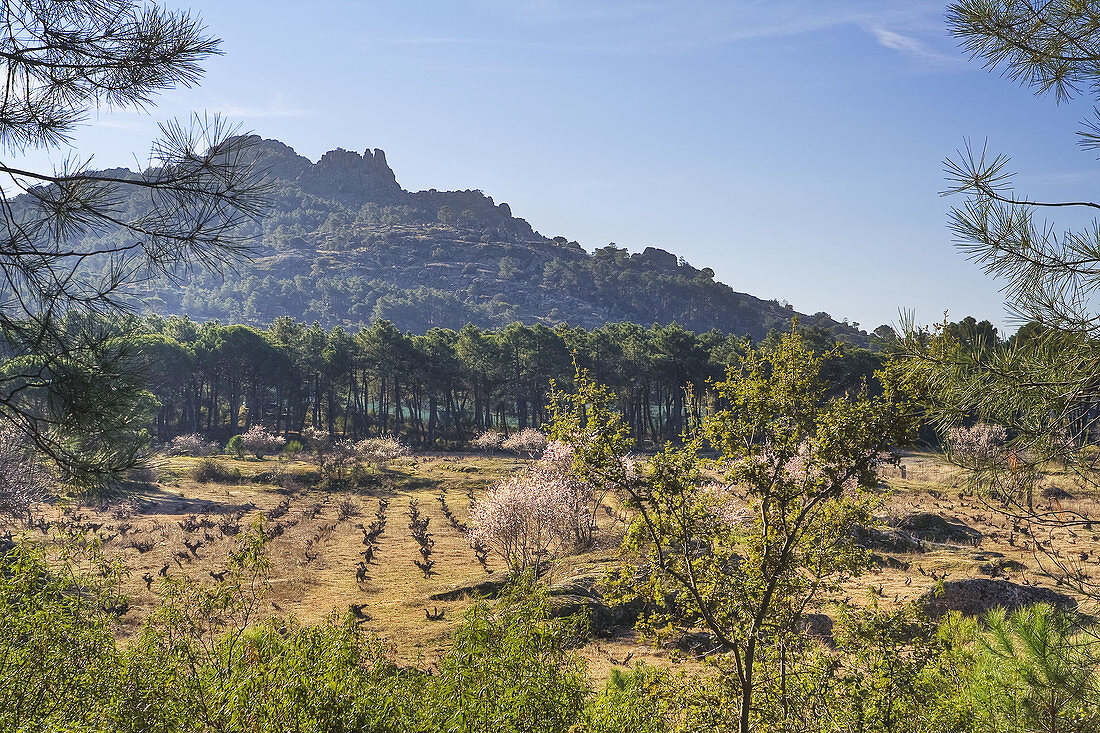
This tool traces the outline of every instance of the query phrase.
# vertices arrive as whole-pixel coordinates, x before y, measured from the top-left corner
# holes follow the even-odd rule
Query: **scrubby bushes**
[[[240,482],[242,473],[237,469],[232,469],[224,463],[212,458],[203,458],[193,465],[189,474],[191,479],[199,483],[209,483],[213,482],[234,484]]]
[[[102,608],[107,596],[92,591],[103,584],[92,581],[75,593],[77,579],[66,570],[50,572],[39,549],[21,545],[0,556],[0,660],[0,731],[86,730],[109,729],[104,717],[115,704],[127,660],[115,649],[110,620]]]
[[[1091,733],[1100,729],[1100,694],[1098,672],[1100,653],[1095,627],[1082,623],[1081,617],[1058,610],[1049,605],[1042,604],[1008,613],[999,608],[985,617],[984,629],[978,632],[974,665],[966,692],[967,708],[975,710],[981,726],[989,730],[1046,731],[1069,733]]]
[[[254,530],[243,535],[224,581],[212,584],[173,579],[166,582],[166,598],[138,639],[124,650],[116,647],[109,617],[98,609],[98,595],[66,593],[74,579],[58,575],[36,550],[20,550],[5,561],[8,571],[0,575],[0,658],[0,728],[7,730],[228,731],[282,730],[432,732],[443,730],[566,733],[582,718],[590,690],[583,661],[568,650],[576,632],[570,624],[549,618],[545,595],[516,597],[495,608],[480,603],[472,609],[433,673],[394,664],[385,646],[361,630],[352,617],[333,615],[316,626],[303,626],[290,619],[256,620],[258,598],[252,590],[265,587],[261,534]]]
[[[690,691],[681,698],[671,675],[665,669],[639,664],[631,670],[612,669],[607,683],[585,708],[583,725],[579,728],[587,733],[664,733],[671,730],[671,724],[674,716],[672,711],[679,706],[679,699],[690,700]]]
[[[248,453],[253,454],[257,459],[261,459],[268,455],[279,453],[287,443],[285,438],[271,433],[260,425],[254,425],[245,433],[232,436],[226,446],[226,453],[242,458]]]

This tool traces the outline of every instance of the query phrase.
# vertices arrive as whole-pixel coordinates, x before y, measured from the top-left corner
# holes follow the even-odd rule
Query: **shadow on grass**
[[[126,493],[119,492],[118,498],[125,499],[136,503],[140,514],[157,514],[172,515],[195,514],[233,514],[249,511],[257,507],[252,501],[244,503],[180,496],[155,485],[141,484],[127,488]]]

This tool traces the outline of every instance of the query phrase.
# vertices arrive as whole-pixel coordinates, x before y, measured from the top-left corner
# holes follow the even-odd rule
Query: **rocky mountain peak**
[[[359,206],[369,201],[380,203],[398,203],[403,197],[404,193],[387,161],[384,153],[381,149],[367,150],[361,155],[353,151],[338,148],[324,154],[318,162],[301,171],[296,181],[303,191],[323,198],[337,201],[347,206]]]

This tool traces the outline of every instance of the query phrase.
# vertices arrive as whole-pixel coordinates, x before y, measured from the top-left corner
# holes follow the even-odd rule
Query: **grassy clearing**
[[[222,570],[234,542],[234,530],[262,518],[268,531],[279,534],[270,541],[271,573],[270,612],[315,622],[331,613],[346,613],[350,604],[365,604],[371,619],[365,626],[390,642],[399,660],[427,663],[437,657],[472,600],[430,601],[431,595],[486,576],[461,532],[446,520],[438,497],[443,496],[459,523],[464,522],[471,500],[493,482],[527,464],[525,459],[473,455],[423,454],[399,461],[386,471],[368,471],[363,488],[321,489],[310,485],[317,467],[302,461],[217,458],[243,478],[237,483],[197,482],[189,478],[198,459],[181,457],[164,459],[157,468],[158,481],[94,506],[43,506],[44,517],[57,523],[48,535],[34,534],[39,540],[58,543],[62,526],[96,526],[106,554],[126,567],[125,591],[132,600],[119,633],[133,635],[158,602],[157,581],[161,573],[207,581]],[[904,456],[905,479],[899,469],[889,469],[883,476],[886,491],[881,513],[884,522],[925,512],[950,519],[980,533],[977,544],[927,543],[923,552],[879,554],[890,563],[851,581],[837,598],[862,605],[873,600],[888,607],[913,600],[933,587],[936,577],[951,580],[988,576],[990,564],[1013,567],[999,574],[1017,583],[1053,586],[1018,528],[965,492],[965,479],[933,453],[909,453]],[[596,638],[581,650],[597,677],[622,664],[670,658],[642,642],[633,631],[624,629],[609,638]],[[601,511],[602,531],[590,552],[560,560],[554,572],[555,583],[601,572],[615,564],[623,526]],[[414,563],[419,550],[408,529],[409,500],[417,500],[434,536],[435,573],[428,579]],[[355,576],[364,548],[362,527],[374,522],[380,499],[388,501],[385,532],[377,540],[375,557],[362,581]],[[1100,558],[1100,535],[1065,530],[1052,538],[1087,563]],[[1097,497],[1076,493],[1059,501],[1063,507],[1096,513]],[[443,620],[428,620],[426,610],[443,609]],[[499,561],[490,556],[489,570],[501,570]]]

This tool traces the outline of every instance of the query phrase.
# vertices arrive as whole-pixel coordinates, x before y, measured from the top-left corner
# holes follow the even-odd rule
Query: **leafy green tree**
[[[547,450],[548,457],[556,455],[569,464],[566,470],[570,479],[585,488],[576,495],[587,497],[583,507],[573,507],[573,513],[583,515],[576,537],[578,545],[582,547],[590,543],[597,526],[598,515],[607,495],[629,485],[637,479],[636,463],[629,451],[635,446],[626,423],[614,408],[612,390],[590,380],[587,371],[577,369],[571,391],[558,390],[551,382],[550,406],[552,419],[549,437],[553,442]]]
[[[960,688],[955,684],[948,684],[946,672],[951,671],[949,663],[955,637],[940,633],[936,623],[930,620],[917,604],[894,609],[884,609],[873,603],[868,609],[840,608],[833,632],[834,649],[821,649],[817,663],[817,673],[801,713],[803,720],[821,720],[823,730],[855,730],[874,733],[928,732],[950,730],[962,733],[967,726],[948,724],[958,722],[949,717]]]
[[[1027,344],[1040,342],[1045,336],[1046,328],[1041,324],[1033,321],[1029,321],[1021,326],[1013,336],[1008,341],[1008,346],[1021,346]]]
[[[194,406],[188,404],[188,388],[196,368],[194,351],[173,338],[159,334],[144,334],[133,337],[142,363],[142,375],[146,378],[149,389],[156,397],[158,402],[155,429],[157,438],[165,442],[170,437],[172,429],[182,427],[186,411]]]
[[[757,664],[764,655],[781,651],[790,637],[798,635],[804,613],[831,588],[863,567],[866,556],[853,540],[853,529],[869,522],[878,480],[876,469],[890,446],[907,442],[912,434],[912,406],[906,383],[892,366],[880,373],[883,393],[829,396],[821,372],[824,356],[812,353],[797,332],[783,337],[768,353],[751,350],[716,388],[717,409],[703,418],[701,429],[680,447],[669,446],[653,458],[646,476],[621,484],[624,496],[636,514],[625,544],[653,565],[645,594],[658,605],[650,619],[653,629],[704,626],[732,661],[738,729],[748,733],[758,712],[753,703],[766,675],[782,673],[782,664]],[[717,453],[716,459],[703,458],[704,439]],[[722,475],[722,483],[707,479],[707,468]]]
[[[468,324],[460,330],[455,346],[455,351],[463,366],[464,372],[472,384],[474,421],[478,430],[493,427],[492,396],[504,379],[504,364],[499,342],[472,324]]]
[[[996,347],[998,343],[997,329],[987,320],[979,322],[972,316],[967,316],[957,323],[947,323],[944,327],[944,334],[958,342],[962,348],[972,352],[979,352]]]

